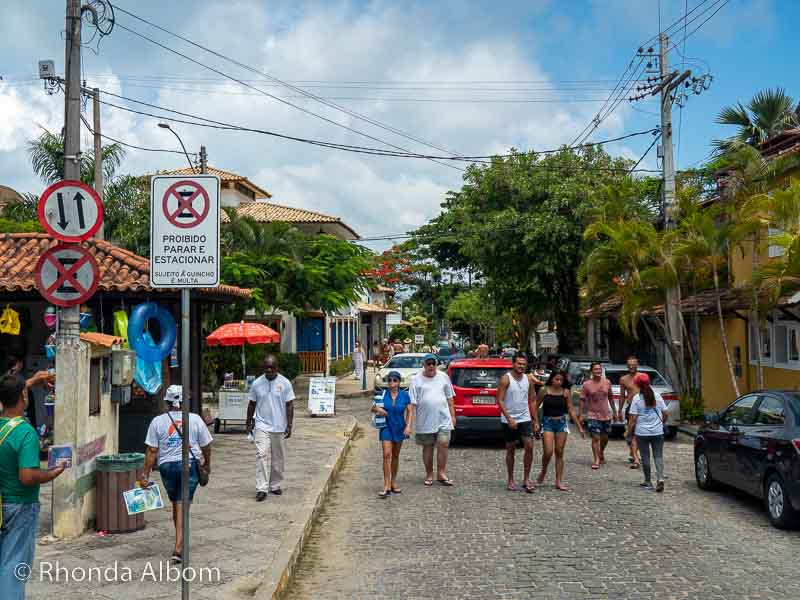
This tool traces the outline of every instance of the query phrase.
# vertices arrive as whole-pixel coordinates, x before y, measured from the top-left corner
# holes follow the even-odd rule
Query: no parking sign
[[[154,176],[151,181],[151,267],[150,282],[153,287],[186,288],[191,287],[215,287],[219,285],[219,214],[220,182],[217,176],[204,174],[189,176]]]

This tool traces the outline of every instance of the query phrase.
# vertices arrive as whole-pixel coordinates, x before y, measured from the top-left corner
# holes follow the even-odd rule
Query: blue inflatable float
[[[138,359],[148,362],[159,362],[168,357],[175,343],[177,334],[175,320],[167,310],[153,302],[146,302],[133,308],[130,315],[128,325],[128,338],[130,346],[135,350]],[[149,319],[154,319],[158,322],[161,335],[159,341],[154,345],[145,339],[144,333]]]

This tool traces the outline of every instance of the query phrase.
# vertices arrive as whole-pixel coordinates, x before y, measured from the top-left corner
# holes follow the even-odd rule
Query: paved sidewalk
[[[304,542],[346,452],[357,421],[345,411],[333,418],[311,418],[303,414],[306,402],[303,397],[298,402],[293,436],[288,442],[283,496],[270,495],[264,503],[255,502],[255,450],[243,433],[223,433],[216,436],[213,448],[212,477],[208,488],[198,488],[191,514],[192,543],[190,561],[198,581],[192,585],[191,597],[198,600],[251,598],[266,599],[285,586]],[[166,571],[174,540],[170,509],[148,512],[146,528],[140,532],[99,537],[91,532],[71,542],[41,540],[28,589],[28,598],[69,600],[86,598],[147,600],[179,597],[180,580]],[[43,486],[41,536],[50,533],[49,486]],[[110,569],[102,573],[91,568]],[[154,480],[160,481],[156,470]]]

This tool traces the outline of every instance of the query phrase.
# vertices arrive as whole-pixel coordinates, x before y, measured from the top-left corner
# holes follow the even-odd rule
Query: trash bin
[[[128,515],[123,496],[123,492],[134,488],[141,475],[144,464],[144,453],[128,453],[127,454],[105,455],[96,458],[96,530],[111,533],[122,533],[133,532],[144,528],[145,524],[143,512],[137,515]]]

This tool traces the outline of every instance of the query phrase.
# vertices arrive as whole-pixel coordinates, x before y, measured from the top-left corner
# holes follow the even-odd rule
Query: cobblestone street
[[[382,501],[375,495],[381,486],[380,454],[375,431],[363,426],[296,571],[288,598],[685,598],[797,598],[800,592],[795,570],[800,540],[798,532],[784,532],[771,528],[759,502],[731,490],[709,493],[698,490],[693,477],[691,443],[685,435],[665,446],[667,485],[664,495],[639,489],[641,473],[627,468],[625,443],[612,440],[607,451],[608,466],[592,472],[589,441],[572,434],[569,441],[566,480],[573,490],[566,494],[554,490],[552,476],[532,495],[504,490],[504,454],[499,444],[462,443],[452,449],[448,473],[457,486],[424,488],[419,447],[407,441],[400,459],[402,494]],[[537,444],[534,473],[542,455]]]

